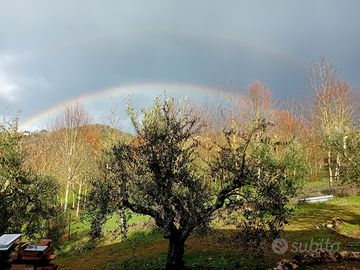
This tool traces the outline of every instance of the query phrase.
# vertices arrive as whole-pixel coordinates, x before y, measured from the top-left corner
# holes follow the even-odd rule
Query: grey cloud
[[[0,57],[11,54],[17,58],[0,67],[22,96],[13,105],[23,108],[28,115],[32,115],[64,101],[91,92],[119,85],[158,82],[174,82],[214,87],[231,77],[241,90],[256,78],[269,85],[277,98],[288,96],[301,96],[308,93],[304,85],[307,63],[324,55],[342,70],[342,75],[355,86],[360,87],[360,80],[358,74],[360,60],[358,31],[360,24],[358,13],[360,2],[354,1],[279,1],[184,1],[180,2],[160,1],[45,1],[35,0],[2,2],[0,8]],[[2,85],[0,105],[4,103],[5,94],[9,97],[15,94]],[[93,110],[99,115],[104,104]],[[4,82],[5,75],[0,75],[0,81]]]

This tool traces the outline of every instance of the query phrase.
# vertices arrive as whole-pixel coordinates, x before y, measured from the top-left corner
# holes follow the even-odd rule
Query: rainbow
[[[219,41],[235,45],[240,47],[251,48],[279,57],[300,66],[306,66],[302,59],[284,50],[255,40],[251,40],[219,34],[215,35],[212,33],[172,32],[162,30],[149,32],[149,31],[136,30],[130,31],[119,31],[102,33],[98,33],[65,39],[49,44],[47,44],[37,49],[18,56],[12,57],[12,61],[8,62],[7,65],[16,65],[17,62],[27,61],[45,54],[49,54],[54,51],[60,50],[64,48],[82,45],[98,40],[106,39],[110,39],[115,37],[128,38],[145,34],[164,34],[170,36],[179,36],[192,39],[205,39],[210,42],[215,41]],[[191,98],[195,95],[206,95],[213,96],[216,89],[199,85],[168,83],[147,83],[143,84],[126,85],[104,89],[78,96],[70,100],[64,101],[21,122],[19,128],[23,130],[36,124],[58,112],[64,104],[77,100],[86,104],[93,101],[110,97],[124,96],[130,93],[140,93],[153,92],[157,93],[164,90],[168,92],[180,93],[184,94],[182,98],[189,93]]]
[[[76,46],[81,46],[98,40],[102,40],[114,38],[118,38],[131,39],[132,37],[141,36],[148,34],[157,35],[164,35],[168,36],[183,37],[189,39],[204,39],[210,41],[208,42],[218,41],[230,44],[235,44],[236,46],[255,49],[262,52],[279,57],[300,66],[306,66],[307,64],[304,60],[297,56],[293,53],[289,52],[282,48],[278,48],[269,44],[266,44],[258,40],[245,39],[238,36],[231,36],[224,34],[218,34],[201,32],[179,31],[158,30],[146,31],[138,29],[134,29],[131,31],[119,31],[99,32],[94,34],[78,36],[60,40],[55,42],[46,44],[34,50],[26,52],[17,56],[13,56],[10,65],[16,64],[18,62],[27,61],[45,54],[49,54],[54,51]]]
[[[31,127],[41,123],[43,121],[50,118],[61,110],[65,104],[73,103],[77,101],[87,104],[98,101],[102,99],[117,98],[123,98],[129,95],[138,93],[154,95],[159,93],[165,90],[168,93],[173,92],[176,97],[184,98],[187,94],[191,98],[203,98],[206,96],[213,97],[216,95],[217,89],[199,85],[172,83],[149,83],[145,84],[140,84],[126,85],[108,88],[85,94],[73,98],[62,102],[29,118],[22,122],[20,122],[19,129],[22,130],[27,130]]]

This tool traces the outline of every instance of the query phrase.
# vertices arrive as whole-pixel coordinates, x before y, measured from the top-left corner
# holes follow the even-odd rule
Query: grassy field
[[[168,244],[167,240],[163,239],[161,231],[144,228],[143,223],[149,221],[148,217],[134,215],[129,219],[130,229],[128,240],[121,242],[121,237],[116,238],[110,231],[118,226],[116,215],[105,224],[105,236],[101,241],[94,243],[84,235],[90,228],[78,222],[71,226],[72,238],[65,240],[61,245],[66,248],[59,251],[56,261],[59,265],[59,269],[100,269],[104,270],[127,269],[161,269],[165,264]],[[303,244],[313,242],[324,242],[328,239],[329,243],[338,243],[339,249],[344,250],[360,251],[360,196],[355,195],[344,197],[339,197],[323,203],[301,204],[296,208],[294,217],[286,227],[281,237],[291,245],[296,242]],[[263,260],[255,255],[245,254],[242,250],[235,248],[225,240],[221,239],[220,235],[230,236],[235,230],[230,227],[226,227],[207,237],[202,237],[194,235],[190,236],[186,243],[185,262],[189,269],[268,269],[275,266],[276,262],[285,258],[290,258],[295,254],[289,249],[284,255],[276,255],[271,248],[271,243],[267,247]],[[321,195],[327,184],[325,180],[324,182],[308,183],[306,189],[313,194]],[[333,218],[341,219],[345,225],[338,229],[320,228],[325,223]],[[360,269],[360,261],[351,263],[343,263],[343,269]],[[326,269],[336,269],[335,266],[328,265]],[[325,269],[314,267],[310,269]],[[314,229],[317,225],[320,229]]]
[[[84,223],[80,222],[80,218],[79,217],[75,217],[75,211],[73,211],[72,214],[72,223],[73,223],[70,227],[71,234],[85,234],[89,232],[90,230],[90,226],[88,223]],[[148,221],[149,221],[150,217],[137,214],[138,213],[129,213],[128,216],[128,224],[135,224],[144,223]],[[116,229],[119,225],[119,216],[115,213],[106,223],[103,230],[107,231]]]

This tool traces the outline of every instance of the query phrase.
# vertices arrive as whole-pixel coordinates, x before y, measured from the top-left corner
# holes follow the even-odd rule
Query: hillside
[[[93,124],[89,126],[87,126],[87,127],[94,132],[98,134],[99,134],[100,138],[103,139],[109,136],[114,136],[114,134],[118,137],[120,137],[126,141],[130,141],[132,140],[134,136],[128,133],[126,133],[120,130],[112,128],[106,125],[100,124]],[[22,136],[22,140],[25,147],[30,149],[34,146],[38,145],[41,143],[46,143],[46,139],[49,137],[52,132],[44,129],[40,131],[28,132],[26,131],[19,134]]]

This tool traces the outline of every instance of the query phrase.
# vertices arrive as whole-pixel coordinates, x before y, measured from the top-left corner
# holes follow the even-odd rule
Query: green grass
[[[313,203],[305,203],[298,205],[295,209],[294,214],[295,216],[299,216],[321,211],[326,212],[330,210],[331,212],[336,210],[337,208],[344,207],[341,212],[355,212],[359,209],[360,203],[360,196],[347,196],[349,197],[334,198],[334,199],[323,202]]]
[[[90,232],[90,224],[86,222],[84,223],[81,222],[79,217],[75,217],[75,211],[73,211],[72,214],[71,234],[85,234]],[[107,221],[104,226],[103,230],[106,231],[110,231],[115,229],[119,227],[119,215],[117,214],[113,214]],[[129,213],[129,216],[128,225],[135,224],[143,223],[149,221],[150,217],[148,216],[142,215],[135,213]]]
[[[184,260],[186,263],[186,269],[246,269],[250,270],[257,269],[269,269],[272,264],[267,263],[261,258],[257,256],[239,252],[232,250],[210,251],[201,250],[199,251],[189,251],[184,253]],[[135,256],[131,256],[120,262],[112,262],[106,265],[102,270],[121,270],[125,269],[132,270],[146,270],[163,269],[165,264],[166,264],[167,254],[163,253],[156,256],[141,257]]]
[[[82,235],[89,231],[89,226],[81,224],[78,219],[74,218],[75,224],[72,225],[72,233],[77,233],[74,238],[64,241],[63,258],[58,259],[59,264],[66,264],[66,269],[100,269],[104,270],[131,269],[141,270],[150,269],[163,269],[166,262],[166,256],[168,241],[164,239],[162,232],[151,229],[143,229],[141,224],[149,220],[149,217],[135,214],[129,219],[128,224],[139,224],[130,228],[127,241],[111,240],[111,233],[106,232],[118,227],[119,216],[115,215],[104,225],[105,237],[98,243],[98,247],[92,250],[91,241]],[[325,242],[327,238],[331,243],[340,242],[340,250],[358,250],[360,246],[360,196],[350,196],[346,197],[340,197],[321,203],[306,203],[299,205],[295,204],[294,218],[285,228],[282,237],[290,242],[302,242],[310,243],[311,239],[315,242]],[[266,255],[264,261],[255,256],[243,253],[238,250],[219,245],[214,246],[214,242],[219,240],[211,238],[203,238],[196,236],[191,236],[189,247],[185,252],[184,259],[188,269],[269,269],[274,266],[274,262],[282,259],[270,250]],[[334,217],[342,220],[345,224],[341,227],[336,229],[314,229],[314,226],[320,226]],[[327,187],[327,181],[310,182],[305,185],[306,192],[310,193],[314,191],[319,192]],[[291,257],[295,254],[290,253],[283,256]],[[206,244],[197,245],[202,241]],[[229,231],[226,227],[223,231]],[[96,264],[101,260],[102,264]],[[86,260],[87,265],[83,264]]]
[[[60,258],[71,258],[71,257],[85,252],[95,248],[96,244],[93,240],[88,237],[81,237],[79,238],[73,238],[69,240],[67,240],[65,245],[61,245],[59,249],[56,250],[55,254]]]
[[[359,225],[355,224],[350,224],[345,222],[343,227],[337,231],[346,232],[348,234],[350,234],[356,230],[360,229],[359,228]]]
[[[313,187],[324,186],[329,185],[328,181],[326,180],[320,180],[322,181],[310,182],[306,182],[304,186],[305,186],[305,188],[309,187]]]
[[[263,269],[267,269],[271,266],[265,262],[261,257],[247,253],[239,252],[235,250],[203,251],[192,251],[185,253],[184,257],[187,267],[195,269],[201,269],[201,267],[209,268],[222,269],[255,269],[259,268]]]
[[[351,246],[353,241],[360,238],[360,196],[348,196],[350,197],[335,198],[335,199],[320,203],[305,203],[298,206],[294,212],[294,219],[290,221],[289,226],[285,227],[282,237],[289,241],[308,242],[312,239],[315,241],[321,241],[321,239],[328,239],[332,242],[341,242],[341,249],[346,249],[346,247]],[[330,222],[333,217],[343,221],[344,225],[336,229],[324,228],[320,227],[326,222]],[[315,225],[319,227],[319,229],[315,229]]]
[[[125,259],[121,262],[111,262],[106,265],[105,266],[102,270],[136,270],[140,269],[145,270],[150,270],[163,269],[164,266],[166,262],[166,258],[165,254],[161,254],[161,255],[150,257],[143,257],[131,256]]]
[[[150,228],[145,229],[140,231],[134,231],[129,233],[128,239],[132,241],[136,242],[140,245],[143,245],[158,241],[163,240],[163,231],[161,230],[154,230]]]
[[[128,262],[136,253],[139,248],[153,244],[158,241],[163,240],[163,236],[161,231],[156,231],[149,229],[142,231],[135,231],[130,233],[127,240],[120,242],[110,243],[104,239],[99,242],[92,240],[89,236],[77,235],[69,239],[64,240],[60,248],[56,250],[55,254],[57,255],[56,263],[63,265],[79,260],[86,259],[93,259],[88,257],[88,252],[96,248],[96,252],[111,254],[127,254],[125,260]],[[118,269],[111,266],[110,262],[111,269]],[[103,251],[100,251],[102,247]],[[121,262],[119,265],[123,265]],[[126,266],[126,261],[124,265]]]

